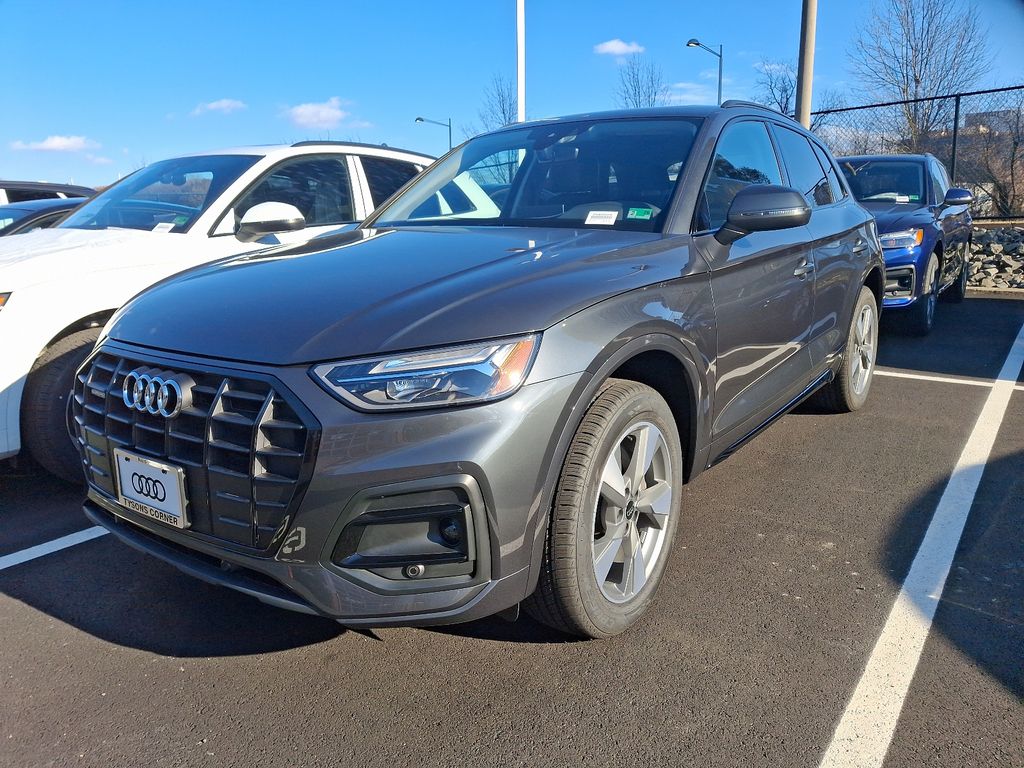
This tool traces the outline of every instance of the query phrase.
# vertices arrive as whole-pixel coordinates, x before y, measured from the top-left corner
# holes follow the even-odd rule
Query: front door
[[[720,138],[698,205],[695,245],[709,263],[718,331],[718,352],[715,370],[713,452],[720,452],[745,436],[804,387],[812,370],[807,344],[812,323],[814,292],[813,255],[808,247],[809,235],[806,227],[752,233],[725,247],[713,235],[724,222],[729,206],[738,191],[752,184],[782,184],[782,177],[777,156],[765,123],[757,120],[742,120],[728,125]]]

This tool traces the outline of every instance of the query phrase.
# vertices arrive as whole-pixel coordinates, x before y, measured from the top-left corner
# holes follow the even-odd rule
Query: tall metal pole
[[[952,136],[950,179],[951,183],[956,184],[957,177],[958,142],[961,104],[961,94],[955,96],[954,109],[954,122]]]
[[[817,0],[803,0],[797,83],[796,106],[796,113],[798,121],[806,128],[810,129],[810,116],[812,95],[813,65],[815,46]]]
[[[526,119],[526,93],[525,70],[525,0],[517,0],[517,121],[523,123]]]
[[[722,102],[723,69],[723,45],[720,43],[719,47],[718,86],[718,105],[721,106]]]

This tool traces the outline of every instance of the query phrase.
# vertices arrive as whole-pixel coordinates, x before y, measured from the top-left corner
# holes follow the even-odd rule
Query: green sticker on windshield
[[[184,215],[179,215],[174,217],[173,222],[175,226],[180,226],[185,224],[188,220],[188,216]]]
[[[630,207],[628,210],[626,218],[628,219],[641,220],[650,220],[653,215],[653,208]]]

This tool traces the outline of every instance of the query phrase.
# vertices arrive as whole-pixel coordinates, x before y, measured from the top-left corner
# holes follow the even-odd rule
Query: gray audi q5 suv
[[[833,411],[854,411],[866,401],[874,367],[884,267],[872,217],[855,202],[829,151],[795,122],[754,105],[729,102],[721,108],[673,108],[593,114],[515,125],[471,139],[412,181],[354,231],[225,260],[172,277],[135,298],[114,317],[76,378],[73,424],[89,486],[85,514],[126,541],[208,581],[234,588],[273,605],[334,618],[348,625],[425,625],[465,621],[524,606],[538,619],[566,632],[597,638],[623,632],[652,601],[682,521],[683,486],[810,395]]]

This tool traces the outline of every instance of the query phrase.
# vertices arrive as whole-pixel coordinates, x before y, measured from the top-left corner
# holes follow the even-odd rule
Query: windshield
[[[557,226],[658,231],[662,227],[677,181],[680,177],[700,122],[692,119],[636,118],[551,124],[507,130],[472,139],[429,170],[370,222],[374,226],[424,225]]]
[[[840,164],[845,177],[856,199],[861,202],[890,202],[921,205],[924,198],[924,165],[919,162],[900,160],[871,160],[867,161],[841,160]]]
[[[58,226],[62,228],[91,229],[122,228],[168,232],[185,232],[225,189],[258,160],[260,156],[238,155],[211,155],[170,159],[152,164],[124,179],[87,202]]]

